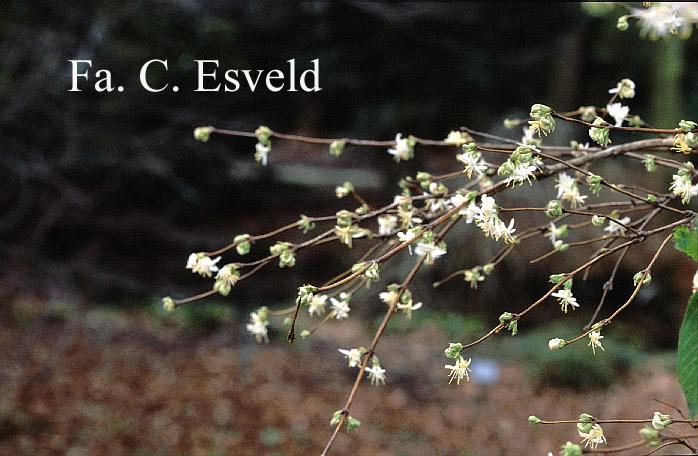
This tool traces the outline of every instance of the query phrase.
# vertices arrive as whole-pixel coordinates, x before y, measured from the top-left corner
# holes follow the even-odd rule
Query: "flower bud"
[[[651,448],[655,447],[659,445],[661,440],[660,441],[659,432],[655,429],[647,426],[640,429],[639,434],[644,444]]]
[[[561,448],[560,456],[582,456],[582,451],[581,446],[568,441]]]
[[[331,143],[329,148],[330,152],[330,154],[336,157],[339,157],[343,152],[346,142],[345,140],[336,140]]]
[[[606,221],[606,218],[602,216],[594,215],[591,220],[593,226],[599,227],[605,225]]]
[[[449,358],[455,359],[459,357],[461,352],[464,346],[460,343],[449,343],[449,346],[444,351],[446,357]]]
[[[206,142],[210,139],[210,135],[214,128],[210,126],[206,126],[208,127],[198,127],[194,129],[194,135],[195,139],[202,142]]]
[[[170,312],[174,310],[176,306],[175,305],[174,301],[171,297],[167,296],[167,297],[162,298],[162,305],[164,310],[168,312]]]
[[[547,217],[552,219],[558,217],[562,215],[563,211],[562,203],[558,200],[552,200],[548,202],[547,209],[545,213]]]
[[[628,17],[624,15],[619,17],[617,23],[617,29],[621,31],[625,31],[627,30],[629,26],[628,21]]]
[[[548,343],[550,351],[551,350],[557,350],[565,346],[567,342],[563,339],[559,338],[553,338],[555,339],[551,339]]]
[[[652,421],[652,427],[657,430],[661,430],[670,425],[673,421],[669,415],[663,414],[659,412],[655,412]]]
[[[537,424],[541,423],[542,420],[539,418],[533,415],[532,415],[528,417],[528,422],[532,424]]]

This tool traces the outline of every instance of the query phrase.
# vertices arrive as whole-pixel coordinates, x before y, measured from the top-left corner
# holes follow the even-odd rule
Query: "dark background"
[[[332,159],[324,148],[275,141],[270,167],[262,168],[252,160],[254,140],[214,136],[207,145],[193,140],[194,127],[204,125],[253,131],[261,123],[277,131],[325,137],[392,138],[396,132],[438,139],[462,125],[519,138],[519,129],[507,133],[500,125],[505,116],[525,116],[531,103],[540,102],[565,110],[588,104],[605,105],[608,89],[623,77],[631,77],[638,85],[638,96],[629,102],[633,111],[657,126],[669,126],[698,111],[698,80],[693,77],[698,49],[695,39],[652,42],[638,39],[637,27],[623,34],[614,28],[619,9],[602,18],[589,15],[578,4],[488,3],[220,2],[33,2],[9,1],[0,20],[0,257],[3,266],[0,293],[10,300],[25,296],[141,306],[144,300],[167,294],[181,297],[207,286],[182,268],[190,252],[217,248],[238,233],[260,233],[297,219],[299,214],[325,215],[345,206],[334,198],[333,187],[349,178],[371,202],[389,202],[399,178],[422,169],[449,171],[455,169],[452,158],[418,148],[416,160],[396,166],[383,150],[348,149],[341,159]],[[299,70],[320,59],[321,93],[255,91],[195,93],[195,59],[219,59],[222,68],[283,69],[295,57]],[[253,285],[242,284],[234,293],[236,303],[257,303],[266,299],[290,300],[298,283],[324,278],[323,264],[350,264],[343,250],[326,249],[307,254],[292,271],[266,270]],[[126,92],[97,93],[81,81],[82,93],[70,93],[70,59],[91,59],[95,69],[107,68]],[[139,86],[139,67],[149,59],[168,59],[168,80],[181,86],[180,92],[148,93]],[[516,260],[504,264],[501,275],[487,291],[496,303],[504,298],[497,280],[527,289],[523,296],[540,291]],[[480,248],[463,241],[446,271],[485,260]],[[462,285],[447,287],[440,301],[445,308],[463,298]],[[574,137],[586,142],[585,131],[560,128],[562,134],[548,141],[562,143]],[[553,261],[539,271],[546,278]],[[424,284],[440,276],[430,271]]]

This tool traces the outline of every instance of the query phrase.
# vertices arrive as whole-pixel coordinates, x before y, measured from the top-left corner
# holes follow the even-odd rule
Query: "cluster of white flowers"
[[[310,316],[317,315],[319,316],[324,314],[326,309],[326,304],[329,296],[322,294],[317,295],[313,295],[310,299],[308,305],[308,311]]]
[[[649,8],[633,8],[630,17],[637,17],[641,28],[640,33],[642,37],[646,36],[654,40],[669,34],[679,35],[684,38],[688,38],[692,34],[693,24],[698,22],[698,6],[693,2],[653,2]]]
[[[269,342],[268,332],[267,328],[270,324],[268,320],[269,314],[267,307],[262,307],[256,311],[250,314],[250,323],[246,327],[248,332],[254,335],[258,343],[259,342]]]
[[[672,176],[672,181],[670,188],[674,195],[681,197],[682,203],[687,204],[690,202],[691,198],[698,195],[698,184],[692,184],[692,180],[694,169],[692,162],[687,162],[684,169],[679,170],[678,173]]]
[[[555,186],[558,190],[557,196],[560,200],[568,202],[568,203],[572,209],[584,204],[588,196],[580,193],[576,179],[563,172],[558,175],[557,182]]]
[[[466,224],[474,221],[477,226],[482,230],[486,237],[493,237],[496,241],[502,238],[508,243],[512,243],[516,242],[513,233],[517,230],[513,228],[514,222],[513,217],[508,225],[499,218],[496,203],[494,198],[487,195],[482,195],[481,202],[479,207],[473,205],[474,207],[469,206],[466,210]]]
[[[339,299],[335,298],[330,298],[330,304],[333,317],[338,320],[348,318],[350,310],[349,303],[351,298],[351,294],[343,292],[339,294]]]
[[[530,146],[523,145],[516,148],[505,162],[499,167],[497,172],[500,176],[505,177],[505,181],[507,185],[512,184],[517,187],[525,182],[531,183],[531,179],[535,179],[535,172],[540,170],[544,166],[543,162],[539,157],[535,155],[536,149]]]
[[[415,303],[410,290],[406,289],[400,293],[400,285],[394,283],[387,286],[386,291],[379,293],[379,299],[389,306],[395,306],[398,310],[402,310],[405,315],[411,320],[413,310],[418,310],[423,306],[422,302]]]
[[[220,271],[216,264],[221,260],[220,256],[214,259],[211,258],[202,252],[190,254],[187,260],[186,269],[191,269],[193,273],[196,273],[204,277],[210,278],[214,272]]]
[[[456,155],[456,159],[464,165],[464,173],[468,178],[472,178],[473,173],[477,178],[484,176],[488,168],[488,167],[482,158],[482,154],[478,151],[474,144],[470,144],[469,146],[463,148],[463,153]]]
[[[393,233],[397,227],[398,219],[395,215],[390,214],[380,215],[377,219],[378,225],[378,230],[379,236],[385,236],[393,234]]]

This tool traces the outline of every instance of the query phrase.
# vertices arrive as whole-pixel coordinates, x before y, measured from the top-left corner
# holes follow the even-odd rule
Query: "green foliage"
[[[694,293],[689,301],[679,335],[678,354],[678,372],[679,380],[684,391],[691,415],[695,416],[698,415],[698,293]]]
[[[675,229],[673,234],[675,246],[676,249],[694,260],[698,260],[698,228],[694,227],[690,228],[682,226]]]

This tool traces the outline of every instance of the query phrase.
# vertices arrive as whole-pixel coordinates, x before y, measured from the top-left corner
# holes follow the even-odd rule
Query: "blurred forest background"
[[[75,349],[70,315],[79,310],[111,356],[152,347],[167,360],[167,349],[182,340],[180,332],[158,345],[149,330],[122,330],[124,312],[147,310],[167,327],[193,325],[208,335],[223,322],[213,345],[222,351],[229,343],[249,344],[240,322],[253,306],[291,304],[298,285],[327,278],[327,265],[349,266],[345,248],[331,247],[304,254],[292,270],[269,269],[235,289],[229,298],[164,317],[156,309],[162,295],[186,296],[209,286],[184,269],[189,252],[215,249],[241,233],[260,233],[307,215],[333,215],[347,200],[336,200],[333,187],[350,179],[365,198],[377,204],[392,200],[400,178],[420,170],[447,172],[458,168],[451,154],[417,147],[416,160],[396,165],[384,150],[348,148],[340,159],[329,156],[326,148],[276,141],[267,168],[253,161],[254,140],[215,136],[206,144],[194,141],[193,128],[204,125],[251,131],[263,124],[277,131],[323,137],[390,139],[398,132],[439,140],[461,125],[518,139],[521,131],[502,128],[504,117],[526,117],[530,105],[539,101],[565,111],[583,105],[606,105],[608,89],[625,76],[636,81],[638,96],[630,101],[631,111],[657,127],[669,127],[698,113],[698,39],[639,40],[636,27],[622,34],[614,26],[620,10],[604,15],[589,14],[577,3],[427,3],[156,1],[92,2],[4,1],[0,22],[0,304],[4,352],[0,378],[12,385],[0,406],[0,448],[51,448],[61,454],[79,437],[65,438],[51,447],[51,436],[62,434],[28,404],[45,407],[68,392],[46,387],[56,365],[43,359],[30,374],[18,368],[36,346],[62,346],[53,338],[62,333],[67,366],[82,359],[91,366],[125,362]],[[424,319],[438,322],[440,335],[479,331],[504,310],[516,310],[544,290],[548,274],[565,269],[565,259],[529,267],[525,256],[509,260],[475,293],[458,280],[434,292],[430,283],[451,270],[485,261],[489,247],[455,239],[441,269],[425,271],[414,293],[431,309]],[[195,59],[219,59],[222,68],[283,69],[293,57],[301,68],[319,58],[322,92],[195,93]],[[633,341],[643,327],[654,349],[672,349],[692,274],[682,258],[668,254],[651,287],[638,298],[638,310],[626,320]],[[70,59],[92,59],[94,68],[109,68],[124,93],[70,92]],[[169,60],[169,80],[178,82],[180,92],[147,93],[139,87],[139,67],[149,59]],[[288,423],[282,422],[236,441],[273,449]],[[645,264],[631,255],[620,275],[614,299],[622,298],[632,275]],[[600,268],[578,295],[592,303],[608,270]],[[562,126],[550,142],[587,141],[585,130]],[[191,436],[165,447],[195,455],[199,440]],[[278,357],[281,366],[288,355],[279,334],[274,347],[256,355]],[[551,186],[523,193],[521,197],[548,201]],[[119,443],[128,452],[151,446],[125,437]],[[343,376],[331,403],[338,406],[349,377]],[[371,322],[379,302],[356,311]],[[665,189],[670,176],[658,174],[655,185]],[[406,260],[389,273],[397,277],[410,263]],[[624,176],[622,167],[611,164],[608,173]],[[591,305],[576,316],[581,322],[589,316]],[[542,314],[531,319],[535,325],[549,320]],[[133,437],[128,419],[121,433]],[[36,435],[44,435],[41,446],[32,446]],[[110,340],[115,324],[122,336]],[[95,454],[109,451],[85,444]],[[336,342],[327,338],[328,350],[336,350]],[[320,406],[320,424],[328,412]],[[131,326],[150,325],[139,319]]]

